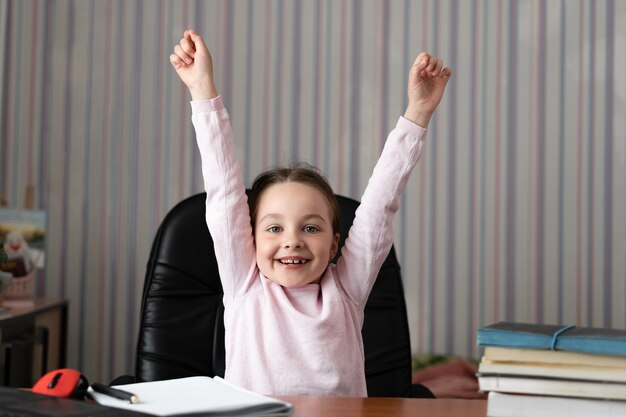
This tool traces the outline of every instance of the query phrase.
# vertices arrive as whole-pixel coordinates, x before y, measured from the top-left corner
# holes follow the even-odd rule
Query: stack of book
[[[478,378],[480,390],[488,393],[488,416],[500,417],[547,416],[553,417],[564,416],[626,416],[626,330],[521,323],[499,322],[478,329],[478,345],[485,348],[483,357],[479,365]]]

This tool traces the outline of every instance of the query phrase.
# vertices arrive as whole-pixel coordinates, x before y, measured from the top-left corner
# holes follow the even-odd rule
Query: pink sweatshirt
[[[426,130],[401,117],[390,134],[365,192],[337,265],[329,264],[319,283],[291,289],[285,288],[264,277],[257,268],[253,237],[244,185],[234,146],[229,117],[220,97],[210,100],[192,101],[192,118],[201,155],[203,177],[207,194],[206,221],[213,239],[224,291],[225,320],[226,380],[256,392],[268,395],[357,396],[367,396],[364,368],[364,353],[361,333],[365,305],[380,268],[392,246],[392,219],[399,206],[399,197],[420,154]]]

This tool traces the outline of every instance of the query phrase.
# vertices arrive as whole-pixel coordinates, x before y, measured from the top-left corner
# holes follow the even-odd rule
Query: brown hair
[[[265,171],[258,175],[254,181],[250,191],[249,200],[250,214],[253,231],[254,230],[256,217],[258,212],[258,202],[263,192],[273,185],[284,183],[295,182],[307,185],[321,192],[327,202],[330,212],[333,233],[339,233],[340,212],[338,202],[332,189],[326,179],[322,176],[317,168],[305,163],[301,163],[290,167],[279,167]]]

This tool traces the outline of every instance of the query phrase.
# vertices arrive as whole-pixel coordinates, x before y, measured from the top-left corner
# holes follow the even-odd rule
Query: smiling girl
[[[224,291],[226,367],[225,379],[253,391],[268,395],[367,396],[361,331],[365,305],[380,268],[392,245],[392,220],[399,206],[399,197],[421,152],[430,118],[440,101],[452,72],[440,60],[426,53],[419,54],[410,71],[408,85],[409,102],[406,111],[390,134],[361,201],[340,258],[336,264],[330,263],[338,249],[339,210],[332,189],[321,175],[312,167],[279,168],[260,174],[252,185],[249,205],[235,149],[229,117],[214,83],[212,59],[202,37],[188,29],[170,56],[170,61],[191,94],[192,117],[202,161],[202,171],[207,194],[206,221],[213,239]]]

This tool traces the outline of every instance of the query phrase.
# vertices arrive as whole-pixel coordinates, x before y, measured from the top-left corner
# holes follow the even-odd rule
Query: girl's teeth
[[[302,264],[306,263],[306,260],[281,260],[280,262],[284,264]]]

